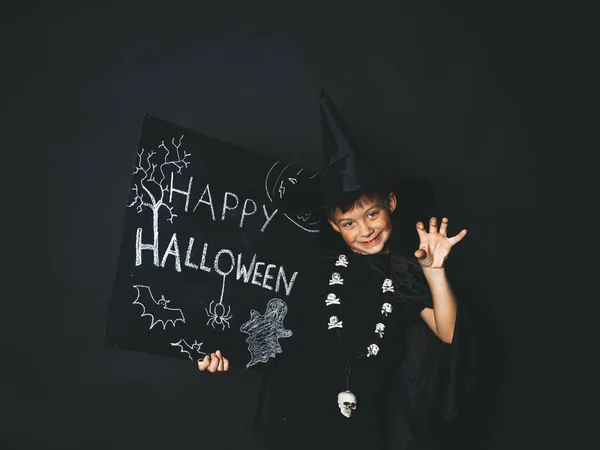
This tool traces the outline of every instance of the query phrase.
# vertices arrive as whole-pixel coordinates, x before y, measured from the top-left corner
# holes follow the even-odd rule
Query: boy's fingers
[[[467,232],[466,228],[465,230],[464,228],[459,234],[449,239],[450,243],[453,245],[454,245],[459,242],[466,236]]]
[[[223,366],[224,364],[222,355],[219,349],[218,351],[217,349],[216,354],[219,359],[219,362],[217,367],[217,371],[223,371]]]
[[[211,360],[210,365],[208,369],[211,373],[214,373],[217,369],[219,364],[220,358],[218,358],[214,353],[210,355]]]
[[[216,352],[209,355],[208,354],[201,360],[197,361],[198,368],[201,372],[207,370],[212,373],[219,371],[228,371],[229,365],[228,359],[222,356],[221,352],[218,349]]]
[[[419,221],[416,225],[417,232],[420,239],[423,240],[424,238],[427,234],[427,232],[423,223],[424,222]]]
[[[442,220],[439,230],[439,233],[443,235],[447,235],[448,219],[445,217],[443,217]]]
[[[435,233],[438,231],[437,224],[437,218],[435,217],[431,217],[429,223],[429,232],[431,233]]]
[[[229,362],[227,358],[223,357],[219,349],[216,352],[205,356],[203,359],[197,362],[199,370],[203,371],[207,370],[212,373],[219,371],[228,371],[229,366]]]
[[[206,370],[210,363],[210,358],[207,354],[204,358],[204,359],[198,361],[198,366],[199,370],[203,371]]]
[[[423,249],[419,249],[415,251],[414,256],[418,259],[422,259],[426,257],[427,255],[427,254]]]

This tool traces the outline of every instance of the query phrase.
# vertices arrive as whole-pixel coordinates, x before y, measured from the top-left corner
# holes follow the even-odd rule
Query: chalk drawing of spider
[[[231,309],[230,305],[226,307],[220,302],[215,303],[214,299],[210,304],[208,309],[204,308],[209,318],[206,325],[210,324],[215,329],[215,323],[222,326],[222,330],[224,330],[225,326],[230,327],[229,320],[233,317],[230,313]]]

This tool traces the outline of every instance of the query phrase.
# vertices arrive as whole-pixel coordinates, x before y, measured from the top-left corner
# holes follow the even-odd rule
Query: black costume
[[[257,430],[272,449],[350,449],[359,448],[401,450],[435,448],[441,423],[453,415],[455,405],[448,405],[447,399],[455,397],[460,391],[460,385],[453,382],[452,369],[456,367],[456,352],[447,351],[451,347],[439,340],[420,317],[421,309],[433,306],[429,290],[420,267],[414,258],[394,254],[360,255],[347,252],[348,268],[335,267],[338,253],[325,253],[309,270],[312,283],[307,283],[293,325],[294,335],[284,343],[284,352],[268,363],[262,387],[257,418]],[[390,273],[395,289],[393,296],[393,310],[386,323],[384,336],[380,341],[378,354],[352,361],[349,388],[359,397],[357,406],[350,419],[342,415],[336,401],[337,393],[345,389],[346,365],[343,348],[337,336],[338,330],[347,353],[351,357],[365,353],[368,345],[375,341],[375,326],[381,319],[383,281]],[[342,305],[326,305],[325,300],[333,288],[327,281],[336,270],[343,276],[344,284],[340,297]],[[335,310],[343,324],[341,329],[328,329],[328,321]]]

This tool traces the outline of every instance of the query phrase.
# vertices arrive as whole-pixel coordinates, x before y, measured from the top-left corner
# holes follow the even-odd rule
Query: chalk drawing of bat
[[[192,361],[198,361],[202,359],[207,354],[200,350],[203,343],[199,343],[196,341],[190,346],[184,339],[180,339],[179,341],[174,343],[170,343],[171,346],[178,347],[180,348],[180,353],[186,353]]]
[[[149,316],[151,320],[149,329],[152,329],[156,324],[160,324],[163,328],[164,331],[169,323],[174,327],[178,321],[185,323],[185,318],[181,309],[166,307],[170,300],[166,300],[163,295],[158,301],[155,300],[150,287],[143,285],[135,285],[133,286],[137,291],[137,295],[133,303],[142,307],[142,313],[140,317]]]

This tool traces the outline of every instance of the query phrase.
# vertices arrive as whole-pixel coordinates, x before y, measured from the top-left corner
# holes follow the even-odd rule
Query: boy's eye
[[[345,227],[349,227],[354,223],[352,222],[346,222],[341,226]]]
[[[368,216],[371,218],[376,217],[378,215],[379,211],[373,211],[368,214]]]

